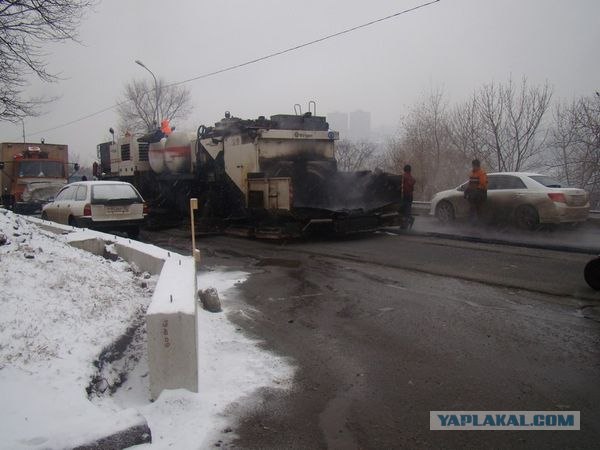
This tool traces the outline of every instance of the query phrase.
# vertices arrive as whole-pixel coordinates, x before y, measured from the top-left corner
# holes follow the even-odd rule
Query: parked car
[[[69,184],[60,190],[54,199],[43,207],[42,214],[42,219],[55,221],[59,223],[99,230],[126,232],[131,238],[137,238],[140,228],[144,221],[147,211],[145,203],[141,195],[130,183],[115,181],[83,181]]]
[[[570,188],[565,186],[551,177],[535,173],[516,172],[488,173],[488,188],[487,199],[483,208],[483,217],[486,222],[513,222],[518,228],[533,230],[541,224],[578,223],[587,220],[590,208],[588,193],[584,189]],[[468,218],[470,214],[469,202],[464,197],[464,192],[469,182],[465,182],[456,188],[436,193],[431,202],[430,214],[434,215],[442,222],[447,223],[462,219]]]

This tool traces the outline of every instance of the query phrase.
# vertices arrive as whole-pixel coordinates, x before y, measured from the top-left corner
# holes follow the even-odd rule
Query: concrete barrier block
[[[183,388],[198,393],[197,311],[196,292],[196,274],[195,261],[191,258],[171,253],[171,256],[166,259],[149,308],[146,315],[147,325],[149,377],[151,399],[157,399],[163,389]]]
[[[119,256],[130,263],[135,263],[138,268],[151,274],[160,274],[163,267],[164,259],[160,257],[165,255],[154,255],[144,248],[139,248],[129,245],[124,244],[120,239],[115,244],[115,248]],[[137,243],[138,247],[142,246],[138,243]]]
[[[75,241],[71,241],[69,244],[74,247],[87,251],[91,253],[99,256],[103,256],[105,251],[106,245],[105,241],[99,238],[93,238],[89,239]]]

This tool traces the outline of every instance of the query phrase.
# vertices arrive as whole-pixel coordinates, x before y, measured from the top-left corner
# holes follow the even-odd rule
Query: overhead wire
[[[174,86],[209,77],[246,66],[294,51],[318,43],[376,24],[396,17],[431,5],[441,0],[433,0],[414,7],[353,27],[310,41],[279,51],[251,60],[214,71],[177,82],[172,83],[168,85]]]
[[[166,84],[166,87],[180,85],[203,79],[247,66],[272,58],[286,54],[327,40],[365,28],[432,5],[442,0],[432,0],[427,2],[359,25],[355,26],[309,41],[250,60],[186,79],[179,81]],[[128,101],[118,102],[110,106],[62,124],[28,134],[32,136],[56,130],[82,121],[98,115],[110,110]],[[144,93],[154,92],[155,88],[152,88]]]

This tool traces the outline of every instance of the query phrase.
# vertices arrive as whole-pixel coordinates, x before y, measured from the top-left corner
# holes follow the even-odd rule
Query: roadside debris
[[[210,287],[204,290],[198,290],[198,296],[202,304],[204,309],[210,312],[221,312],[222,310],[220,301],[218,293],[215,288]]]

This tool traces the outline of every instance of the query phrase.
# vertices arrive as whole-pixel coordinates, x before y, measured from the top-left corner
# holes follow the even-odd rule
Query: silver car
[[[485,222],[512,222],[519,228],[532,230],[543,224],[576,223],[587,220],[589,213],[590,206],[587,192],[583,189],[571,188],[566,187],[551,177],[535,173],[516,172],[488,173],[488,187],[487,198],[483,207],[483,214]],[[465,182],[456,188],[435,194],[431,202],[431,209],[430,214],[434,215],[442,222],[447,223],[462,219],[468,218],[470,214],[470,205],[464,197],[464,192],[469,182]]]
[[[126,232],[131,238],[137,238],[140,228],[144,221],[147,211],[143,198],[131,183],[115,181],[83,181],[69,184],[60,190],[54,199],[43,207],[42,214],[42,219],[55,221],[59,223],[99,230]]]

